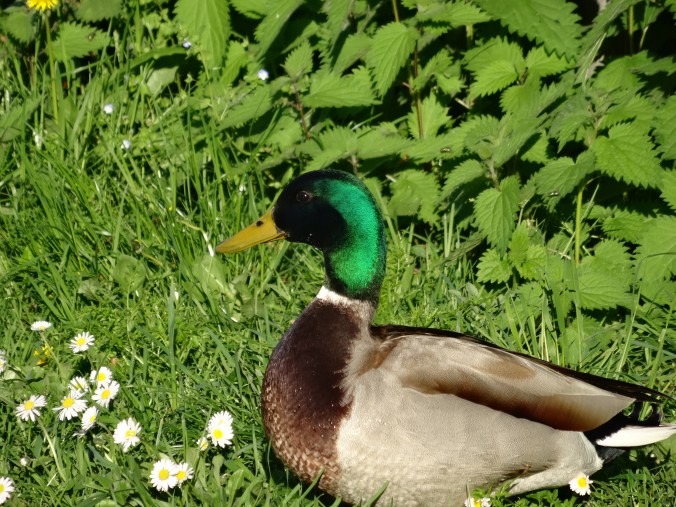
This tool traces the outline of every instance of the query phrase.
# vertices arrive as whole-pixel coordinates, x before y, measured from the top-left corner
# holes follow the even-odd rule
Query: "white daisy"
[[[30,420],[34,422],[41,413],[39,409],[46,406],[46,399],[44,395],[31,395],[29,399],[25,401],[16,407],[16,413],[17,417],[25,421]]]
[[[90,382],[94,383],[98,386],[104,385],[109,383],[112,379],[112,373],[110,369],[105,366],[91,372],[90,377]]]
[[[123,446],[123,451],[126,452],[132,447],[136,446],[140,441],[138,435],[141,431],[141,426],[131,416],[130,418],[120,421],[117,425],[114,431],[113,438],[114,442]]]
[[[113,113],[114,109],[114,107],[112,103],[108,103],[103,106],[103,110],[105,114],[110,115]]]
[[[590,480],[588,475],[582,472],[580,472],[576,477],[569,482],[569,485],[572,491],[579,495],[584,496],[590,494],[590,486],[594,481]]]
[[[87,408],[85,400],[81,398],[81,394],[74,391],[72,391],[62,399],[59,406],[53,409],[55,412],[59,412],[59,420],[69,420],[76,417]]]
[[[23,467],[27,467],[29,464],[29,460],[28,458],[24,456],[25,457],[20,458],[20,465]]]
[[[0,373],[1,373],[5,370],[7,362],[6,359],[6,353],[4,350],[0,349]]]
[[[213,415],[210,419],[207,429],[208,434],[211,439],[213,444],[223,447],[232,443],[232,439],[234,436],[233,428],[232,427],[233,419],[231,415],[228,411],[222,411]]]
[[[100,385],[96,388],[95,392],[92,397],[92,400],[97,403],[100,407],[108,408],[110,401],[114,399],[118,393],[120,388],[120,384],[114,380],[106,384]]]
[[[466,499],[464,503],[464,507],[491,507],[491,502],[489,497],[477,498],[471,497]]]
[[[11,497],[11,493],[15,491],[15,487],[13,482],[11,478],[7,477],[0,477],[0,504],[4,503]]]
[[[93,335],[86,331],[76,335],[70,342],[69,346],[74,353],[82,352],[87,350],[94,344],[95,338]]]
[[[89,391],[89,386],[86,379],[81,376],[77,376],[72,378],[69,383],[69,387],[72,392],[78,392],[81,396]]]
[[[31,325],[31,330],[36,331],[44,331],[50,328],[52,325],[50,322],[46,321],[37,321],[32,324]]]
[[[192,479],[194,471],[192,467],[186,462],[181,462],[183,463],[176,464],[176,471],[175,475],[179,486],[188,480]]]
[[[98,416],[98,410],[96,406],[91,406],[84,411],[82,415],[81,422],[81,433],[83,434],[93,427],[97,420]]]
[[[161,459],[154,464],[150,474],[150,480],[154,488],[160,491],[167,491],[171,488],[175,487],[178,483],[177,472],[178,471],[177,466],[173,461],[166,459]]]
[[[263,69],[261,69],[257,72],[257,76],[260,80],[265,81],[269,78],[269,74],[267,70]]]
[[[208,441],[206,437],[202,436],[196,442],[199,451],[206,451],[208,448]]]

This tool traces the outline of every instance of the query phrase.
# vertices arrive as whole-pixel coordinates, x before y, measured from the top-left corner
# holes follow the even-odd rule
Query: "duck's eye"
[[[297,201],[301,203],[305,203],[309,201],[311,198],[311,194],[306,191],[302,190],[297,193],[296,197]]]

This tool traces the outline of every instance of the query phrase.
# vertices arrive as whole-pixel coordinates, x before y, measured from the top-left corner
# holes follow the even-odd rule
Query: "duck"
[[[383,216],[372,194],[358,177],[340,170],[326,169],[301,174],[282,190],[271,210],[243,230],[216,246],[217,253],[233,254],[262,243],[279,240],[309,244],[323,253],[325,280],[316,296],[295,320],[272,353],[263,379],[261,404],[264,429],[274,451],[283,464],[306,484],[316,482],[321,490],[352,505],[376,499],[377,505],[412,506],[462,506],[472,491],[506,491],[508,495],[568,485],[579,474],[591,475],[626,449],[658,442],[676,434],[676,425],[663,423],[659,404],[666,396],[653,389],[576,371],[500,347],[457,332],[400,325],[373,325],[373,320],[385,274],[387,249]],[[645,403],[651,407],[649,417],[638,417]]]

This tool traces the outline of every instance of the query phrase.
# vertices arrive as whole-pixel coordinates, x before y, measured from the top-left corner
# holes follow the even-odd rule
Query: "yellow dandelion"
[[[40,11],[44,11],[53,9],[58,3],[58,0],[27,0],[26,4],[30,9],[34,9]]]

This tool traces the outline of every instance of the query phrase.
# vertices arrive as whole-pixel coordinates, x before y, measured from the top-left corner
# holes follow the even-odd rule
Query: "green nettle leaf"
[[[463,141],[465,134],[456,129],[448,133],[444,133],[434,137],[430,137],[422,139],[403,147],[401,151],[401,155],[403,159],[412,159],[419,163],[423,163],[435,160],[458,157],[463,152]]]
[[[255,30],[255,37],[259,42],[259,46],[258,50],[259,54],[265,54],[279,34],[288,22],[292,14],[303,4],[303,0],[279,0],[272,3],[266,1],[266,14],[264,18]],[[269,7],[274,4],[273,8]]]
[[[112,273],[113,280],[119,285],[121,289],[127,293],[132,293],[142,286],[146,278],[146,270],[144,264],[136,258],[127,255],[121,254],[116,260]]]
[[[82,21],[91,22],[99,21],[105,19],[111,19],[121,14],[122,0],[82,0],[76,12],[76,16]]]
[[[477,266],[477,280],[482,283],[505,283],[510,279],[511,273],[509,262],[506,258],[501,257],[500,253],[494,248],[489,248],[482,256]]]
[[[501,130],[500,120],[491,116],[479,116],[466,121],[454,130],[464,134],[464,141],[465,148],[469,151],[477,154],[484,160],[491,158],[495,148],[495,140],[500,136]]]
[[[372,40],[366,33],[361,32],[348,35],[332,68],[335,74],[340,74],[359,60],[365,58],[372,45]]]
[[[349,24],[348,18],[353,0],[332,0],[329,2],[325,2],[322,9],[327,15],[327,21],[326,26],[329,31],[331,39],[331,44],[332,46],[341,34]]]
[[[438,186],[434,175],[430,173],[412,169],[410,170],[405,170],[397,174],[395,181],[390,185],[392,193],[388,208],[393,215],[413,215],[417,213],[424,220],[429,223],[435,220],[436,216],[434,212],[436,204],[438,200],[439,192]]]
[[[572,61],[547,52],[543,47],[539,46],[529,51],[526,57],[525,62],[529,76],[532,75],[543,77],[557,74],[569,69],[572,65]]]
[[[377,102],[373,94],[368,70],[363,67],[358,67],[350,76],[342,76],[331,73],[314,73],[310,88],[310,93],[304,99],[304,103],[310,107],[350,107],[371,105]]]
[[[676,95],[671,95],[664,105],[660,107],[656,115],[655,132],[655,137],[658,143],[658,147],[663,153],[664,157],[672,160],[676,160]]]
[[[623,180],[628,183],[645,187],[656,187],[662,177],[662,171],[655,153],[653,144],[645,133],[630,123],[618,125],[610,129],[608,136],[599,136],[591,147],[597,157],[597,164],[603,172],[619,180]]]
[[[609,237],[633,243],[638,243],[646,228],[653,219],[640,213],[623,210],[618,210],[611,216],[605,219],[602,225],[603,230]]]
[[[284,69],[292,80],[296,81],[304,75],[312,71],[313,59],[313,51],[308,40],[306,40],[298,47],[291,52],[284,63]]]
[[[551,52],[556,52],[565,56],[574,57],[579,47],[583,27],[579,24],[580,18],[575,12],[576,5],[562,0],[523,0],[515,1],[493,0],[476,0],[477,4],[491,15],[496,17],[512,31],[541,43]]]
[[[529,280],[543,279],[547,258],[547,251],[545,246],[537,244],[530,244],[527,250],[525,259],[517,268],[517,270],[522,277]]]
[[[416,139],[420,139],[435,136],[441,127],[445,125],[449,122],[448,111],[446,107],[441,105],[433,93],[423,99],[419,115],[415,105],[412,110],[407,116],[408,129],[411,136]],[[419,121],[422,120],[422,129]]]
[[[230,34],[230,20],[228,3],[222,0],[178,0],[175,7],[175,13],[176,19],[190,35],[190,37],[198,41],[201,47],[205,65],[209,68],[219,67],[222,63]]]
[[[474,96],[480,96],[489,95],[505,88],[515,82],[519,77],[521,70],[518,65],[512,62],[504,60],[498,60],[491,63],[477,72],[475,80],[470,86],[470,93]]]
[[[603,309],[608,309],[620,306],[626,306],[630,304],[631,300],[629,293],[627,291],[628,287],[624,280],[616,276],[612,273],[600,268],[597,263],[587,263],[583,262],[577,269],[577,285],[580,304],[582,308],[590,310]]]
[[[153,96],[157,95],[163,89],[174,81],[178,67],[174,66],[175,67],[164,67],[153,70],[149,76],[146,83],[150,92]]]
[[[476,6],[470,3],[461,2],[453,3],[445,2],[447,20],[453,27],[457,27],[482,23],[490,20],[492,18]]]
[[[643,227],[645,231],[640,240],[636,260],[639,277],[647,281],[670,278],[676,275],[676,216],[659,216]]]
[[[229,1],[235,9],[242,14],[252,19],[261,19],[272,10],[274,10],[274,5],[268,0],[229,0]]]
[[[229,45],[224,66],[221,77],[221,82],[224,84],[230,84],[234,82],[243,68],[247,65],[250,59],[245,46],[242,42],[235,41],[231,41]]]
[[[493,62],[498,61],[505,61],[510,62],[519,67],[525,64],[523,57],[523,52],[521,48],[517,43],[508,41],[502,38],[493,38],[483,44],[465,52],[464,61],[466,67],[471,73],[476,74]]]
[[[482,163],[475,159],[468,159],[457,165],[457,167],[450,172],[446,178],[442,192],[442,196],[446,198],[463,185],[480,178],[484,178],[486,174],[486,169]]]
[[[66,22],[60,25],[58,35],[54,43],[54,52],[57,59],[63,61],[73,58],[82,57],[99,50],[108,45],[109,38],[106,34],[92,27],[68,22]]]
[[[378,29],[373,39],[373,45],[366,57],[367,66],[373,69],[377,92],[381,97],[385,94],[393,83],[402,67],[408,62],[416,46],[417,32],[401,23],[393,22]]]
[[[535,183],[537,192],[541,195],[557,195],[564,196],[574,191],[577,187],[585,178],[589,174],[594,170],[594,158],[592,153],[586,151],[579,156],[577,162],[568,157],[563,157],[554,160],[548,163],[533,176],[533,182]]]
[[[666,172],[659,187],[661,190],[661,196],[665,201],[672,209],[672,210],[676,211],[676,170],[673,170]]]
[[[240,101],[224,111],[222,118],[219,125],[223,128],[238,126],[255,119],[264,114],[272,108],[272,104],[270,92],[267,86],[262,86],[255,89],[255,91],[244,96]]]
[[[525,223],[522,223],[517,226],[513,233],[509,243],[508,258],[514,266],[518,267],[525,262],[529,244],[529,233]]]
[[[538,135],[537,139],[521,157],[522,160],[539,164],[545,164],[550,162],[549,149],[549,139],[544,132]]]
[[[531,117],[537,115],[539,111],[539,106],[540,80],[536,77],[529,76],[523,83],[511,86],[502,93],[500,100],[501,107],[505,113],[510,113],[515,116]]]
[[[519,195],[520,187],[518,177],[510,176],[500,182],[500,189],[490,188],[482,192],[477,196],[474,207],[477,224],[479,228],[491,244],[495,246],[500,252],[504,252],[508,245],[515,223],[516,214],[519,208]]]
[[[401,136],[395,131],[390,130],[383,126],[377,126],[363,129],[358,132],[357,147],[358,156],[362,159],[369,159],[376,158],[398,154],[403,149],[405,149],[412,144],[411,140],[405,138]]]
[[[23,43],[29,43],[34,37],[33,14],[26,10],[23,9],[19,10],[12,10],[4,17],[0,18],[0,30],[4,31],[17,40]]]
[[[550,135],[559,141],[558,146],[559,152],[567,142],[580,139],[580,132],[585,126],[590,124],[592,120],[592,112],[586,96],[582,92],[567,99],[556,112],[550,128]]]

